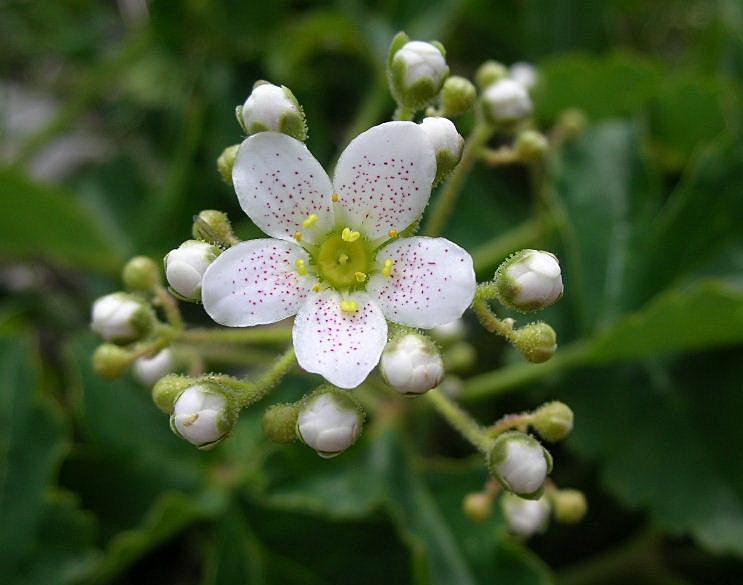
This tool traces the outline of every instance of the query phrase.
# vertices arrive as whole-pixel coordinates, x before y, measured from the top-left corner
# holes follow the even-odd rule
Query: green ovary
[[[320,244],[316,257],[316,264],[320,278],[336,289],[362,288],[366,283],[357,279],[357,272],[367,276],[372,269],[373,251],[364,239],[360,238],[352,242],[344,241],[340,233],[332,233]]]

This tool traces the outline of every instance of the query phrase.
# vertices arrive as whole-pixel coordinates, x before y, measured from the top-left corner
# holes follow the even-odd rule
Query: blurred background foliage
[[[0,4],[0,563],[4,584],[19,585],[160,583],[214,585],[249,583],[620,584],[674,585],[743,583],[743,465],[740,454],[743,402],[743,133],[743,5],[737,0],[581,0],[177,1],[5,0]],[[200,453],[175,437],[145,390],[130,380],[103,382],[90,371],[93,341],[86,328],[92,299],[119,287],[118,270],[135,252],[160,257],[188,236],[192,215],[204,207],[228,210],[243,238],[258,234],[214,169],[221,149],[240,140],[232,111],[261,77],[291,87],[304,106],[310,125],[309,147],[321,161],[330,162],[351,136],[392,114],[393,105],[384,84],[383,59],[390,38],[402,28],[415,38],[442,40],[453,72],[468,76],[486,58],[537,63],[543,80],[536,97],[538,122],[548,129],[568,107],[584,110],[591,125],[552,156],[541,196],[535,200],[524,168],[477,169],[469,181],[447,234],[473,252],[480,276],[487,279],[513,243],[556,250],[562,258],[567,295],[545,315],[560,335],[561,349],[551,363],[533,367],[470,323],[479,356],[460,396],[483,422],[558,397],[576,410],[576,432],[556,453],[556,481],[586,490],[591,512],[577,527],[555,526],[525,546],[507,535],[501,517],[476,525],[460,513],[462,496],[481,487],[486,473],[478,457],[421,403],[397,401],[375,413],[362,441],[342,457],[326,462],[301,446],[270,446],[261,435],[259,411],[245,413],[234,437],[213,452]],[[278,399],[295,397],[310,387],[307,378],[286,381]],[[186,315],[194,323],[206,322],[197,306]]]

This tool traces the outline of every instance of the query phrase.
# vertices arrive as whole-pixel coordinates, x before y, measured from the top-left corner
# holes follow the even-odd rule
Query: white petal
[[[335,171],[334,186],[340,198],[339,207],[343,209],[353,229],[362,229],[370,239],[385,237],[390,230],[402,231],[416,220],[422,213],[428,202],[437,167],[435,153],[423,130],[416,123],[399,121],[385,123],[374,127],[355,138],[341,155]]]
[[[309,298],[300,308],[295,320],[293,332],[293,341],[299,365],[307,371],[321,375],[332,384],[342,388],[354,388],[362,383],[378,362],[387,340],[387,325],[380,307],[366,293],[356,293],[347,298],[358,302],[358,310],[352,314],[340,310],[341,295],[333,291],[327,290],[319,293],[311,293]]]
[[[330,229],[334,222],[331,201],[332,185],[323,168],[302,142],[283,134],[272,132],[261,132],[248,138],[240,145],[233,169],[233,181],[240,205],[257,226],[270,236],[291,241],[296,231],[302,231],[305,240],[314,241],[313,233],[303,229],[303,222],[311,214],[316,214],[319,218],[314,226],[316,232],[322,234]]]
[[[300,277],[296,271],[296,262],[299,258],[309,265],[309,258],[306,252],[298,245],[273,239],[258,239],[240,243],[223,252],[209,267],[203,277],[202,298],[205,309],[214,321],[227,326],[242,327],[275,322],[295,314],[307,295],[309,287],[315,282],[313,276]]]
[[[411,237],[394,241],[377,252],[377,261],[379,271],[370,280],[367,290],[379,302],[386,317],[391,321],[414,327],[430,328],[447,323],[460,317],[471,303],[475,294],[476,280],[471,257],[464,249],[443,238]],[[393,260],[392,274],[387,278],[380,272],[385,259]]]

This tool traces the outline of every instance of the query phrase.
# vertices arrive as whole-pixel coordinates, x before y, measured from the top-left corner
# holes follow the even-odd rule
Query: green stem
[[[527,427],[533,420],[533,414],[529,413],[522,413],[520,414],[510,414],[503,417],[494,424],[487,428],[486,431],[489,436],[494,439],[504,432],[516,428]]]
[[[481,149],[480,154],[483,161],[490,166],[500,166],[522,162],[516,150],[508,146],[504,146],[497,149]]]
[[[203,343],[229,343],[274,344],[284,344],[292,339],[291,329],[283,327],[253,327],[249,328],[219,329],[191,329],[182,331],[177,334],[177,340],[186,343],[198,344]]]
[[[414,118],[416,111],[413,109],[405,107],[400,105],[396,109],[393,116],[393,120],[400,121],[410,121]]]
[[[482,326],[489,332],[494,333],[503,337],[510,342],[514,343],[515,339],[512,321],[502,320],[497,317],[490,308],[487,302],[484,298],[476,298],[472,305],[472,309]]]
[[[465,143],[462,158],[449,177],[441,193],[434,203],[432,212],[428,219],[424,232],[430,236],[437,236],[441,234],[453,210],[460,193],[464,186],[467,178],[479,156],[481,148],[485,145],[494,132],[492,127],[483,122],[477,122]]]
[[[168,293],[167,289],[161,286],[157,286],[155,290],[155,295],[157,300],[164,311],[168,322],[172,327],[178,331],[183,330],[184,324],[181,313],[176,300],[173,296]]]
[[[256,385],[259,390],[259,395],[253,401],[259,400],[270,392],[289,372],[297,363],[293,346],[290,346],[274,363],[263,375],[258,378]]]
[[[490,451],[493,442],[488,436],[481,426],[464,410],[450,399],[438,389],[434,389],[425,394],[428,399],[447,422],[475,447],[482,452],[486,454]]]

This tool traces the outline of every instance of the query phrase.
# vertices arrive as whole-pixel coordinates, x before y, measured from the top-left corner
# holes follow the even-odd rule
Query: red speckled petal
[[[205,309],[213,320],[223,325],[234,327],[243,327],[276,322],[295,314],[316,280],[311,276],[300,277],[295,270],[295,263],[299,258],[309,263],[308,254],[298,245],[274,239],[258,239],[240,243],[223,252],[206,270],[202,283],[202,301]]]
[[[427,329],[450,322],[460,317],[474,299],[476,280],[471,256],[459,246],[443,238],[412,237],[394,241],[377,252],[377,269],[381,271],[385,259],[390,259],[394,262],[391,275],[387,277],[378,272],[370,279],[367,290],[379,303],[387,319],[405,325]]]
[[[292,241],[295,233],[301,230],[306,241],[314,241],[315,235],[327,232],[335,224],[331,203],[332,185],[325,171],[302,142],[283,134],[271,132],[261,132],[246,139],[239,148],[232,174],[234,185],[241,207],[259,228],[272,237]],[[304,230],[302,223],[312,213],[319,215],[313,230]]]
[[[335,171],[334,186],[340,198],[339,205],[347,217],[350,227],[363,230],[370,239],[385,237],[390,230],[401,231],[413,223],[422,213],[428,202],[436,169],[436,157],[433,149],[419,125],[411,122],[389,122],[373,127],[353,140],[341,155]]]
[[[293,338],[298,363],[306,371],[319,374],[331,383],[342,388],[354,388],[361,384],[378,362],[387,340],[387,325],[380,307],[363,292],[347,297],[358,302],[358,310],[352,314],[340,310],[341,295],[328,289],[319,293],[311,293],[307,301],[300,308],[295,320]]]

